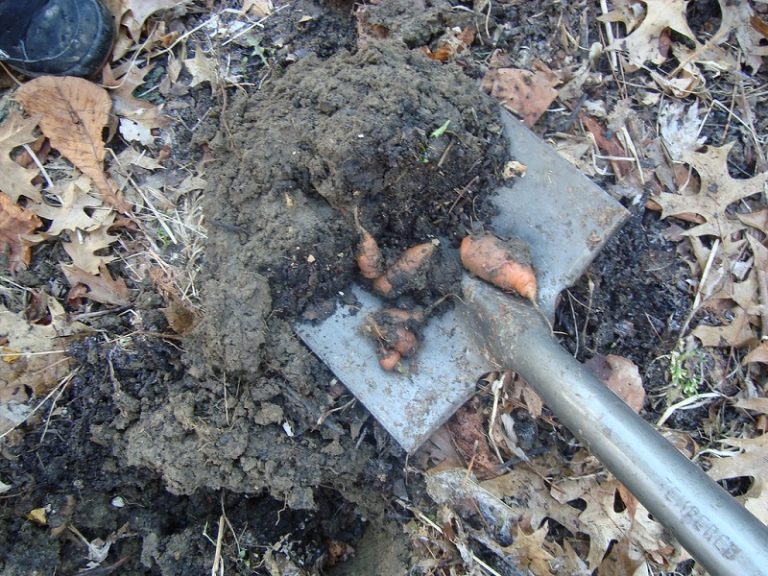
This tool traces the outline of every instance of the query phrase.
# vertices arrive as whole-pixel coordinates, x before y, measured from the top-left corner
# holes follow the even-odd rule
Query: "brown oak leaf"
[[[128,212],[130,208],[113,182],[105,174],[103,167],[106,151],[101,133],[108,124],[111,105],[109,94],[102,88],[82,78],[44,76],[32,80],[21,86],[16,93],[16,98],[30,114],[38,115],[41,129],[49,139],[52,146],[71,161],[78,169],[91,178],[106,202],[121,212]]]
[[[25,119],[18,112],[12,111],[0,127],[0,189],[15,202],[22,196],[39,203],[42,199],[39,189],[31,182],[39,173],[38,168],[26,168],[20,165],[12,159],[11,154],[14,148],[35,141],[34,131],[38,123],[37,118]]]
[[[482,79],[482,87],[492,96],[498,99],[508,109],[522,118],[527,127],[531,127],[547,110],[558,94],[555,88],[558,82],[551,73],[544,71],[532,72],[528,70],[508,68],[490,69]]]
[[[113,102],[113,112],[119,117],[133,121],[145,129],[150,130],[163,127],[167,122],[167,118],[163,115],[160,107],[146,100],[138,98],[133,95],[134,91],[143,84],[145,76],[155,67],[152,63],[141,68],[135,65],[129,66],[126,72],[124,65],[114,69],[106,65],[102,72],[102,81],[110,92]]]
[[[100,268],[98,276],[91,274],[71,264],[62,264],[61,268],[72,288],[67,298],[71,301],[83,296],[100,303],[119,306],[130,304],[130,291],[122,278],[114,279],[105,265]],[[85,287],[85,293],[78,289],[79,285]]]
[[[584,364],[612,391],[637,413],[642,410],[645,398],[645,392],[638,368],[631,360],[615,355],[595,355]]]
[[[683,151],[682,160],[696,170],[701,180],[699,193],[691,195],[685,195],[670,193],[662,193],[653,199],[662,207],[662,218],[687,214],[698,214],[705,222],[689,230],[684,234],[690,236],[713,235],[727,241],[735,225],[740,226],[739,222],[727,214],[728,207],[737,201],[762,192],[768,180],[768,173],[762,173],[747,179],[735,179],[729,175],[727,163],[728,155],[733,146],[732,142],[722,147],[707,146],[703,151]]]
[[[647,60],[659,65],[666,60],[667,54],[662,51],[663,46],[662,37],[667,30],[672,30],[686,37],[698,45],[695,36],[688,25],[686,17],[687,0],[644,0],[646,11],[645,16],[639,24],[626,37],[616,39],[606,50],[620,50],[625,51],[630,62],[637,66],[642,66]],[[616,18],[610,13],[598,19],[605,21],[610,21]],[[625,20],[628,28],[635,24],[635,18]],[[623,15],[619,14],[619,19],[624,19]]]
[[[77,231],[68,233],[69,242],[62,244],[65,250],[77,268],[94,275],[98,274],[101,267],[116,259],[111,255],[102,255],[96,253],[107,250],[117,240],[117,236],[110,235],[107,230],[114,220],[114,213],[110,213],[110,219],[104,222],[103,226],[89,232]]]
[[[764,523],[768,523],[768,433],[758,437],[750,439],[726,438],[723,443],[739,448],[741,452],[733,456],[713,459],[712,466],[708,472],[709,476],[716,480],[741,477],[750,477],[754,479],[753,485],[741,499],[743,499],[745,507]]]
[[[19,206],[7,195],[0,191],[0,249],[8,251],[9,267],[12,272],[26,268],[31,260],[31,243],[24,236],[30,234],[41,225],[40,219],[33,213]]]

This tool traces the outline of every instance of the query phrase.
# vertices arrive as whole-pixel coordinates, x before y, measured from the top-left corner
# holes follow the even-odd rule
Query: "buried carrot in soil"
[[[476,276],[506,291],[513,291],[535,304],[537,292],[537,285],[535,273],[531,265],[531,257],[527,246],[522,240],[515,238],[504,241],[491,234],[466,236],[462,241],[460,249],[461,262],[467,270]]]
[[[429,263],[437,248],[437,241],[432,241],[413,246],[404,251],[397,261],[391,265],[384,275],[377,278],[373,281],[373,290],[384,297],[398,296],[401,291],[419,282],[419,275],[426,273]]]
[[[358,210],[355,206],[354,213],[355,226],[360,236],[360,240],[357,247],[356,261],[362,276],[367,279],[373,280],[383,275],[384,271],[384,262],[382,253],[374,237],[360,224],[359,219]]]
[[[367,335],[377,341],[379,350],[379,363],[384,370],[391,371],[395,369],[402,358],[410,357],[417,351],[419,344],[417,333],[418,326],[423,322],[425,317],[423,312],[419,310],[414,311],[392,308],[387,308],[370,315],[365,321],[364,330]]]

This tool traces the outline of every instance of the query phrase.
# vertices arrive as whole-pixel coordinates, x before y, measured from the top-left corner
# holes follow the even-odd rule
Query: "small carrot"
[[[399,327],[394,330],[394,338],[388,342],[389,346],[396,351],[403,357],[408,357],[414,354],[418,348],[418,341],[416,335],[411,331],[403,327]]]
[[[380,294],[384,296],[389,296],[397,292],[400,287],[408,285],[416,278],[419,273],[425,269],[436,250],[436,244],[433,242],[427,242],[410,247],[404,251],[395,263],[390,266],[383,278],[375,279],[373,285],[373,289]]]
[[[360,237],[357,248],[356,261],[363,277],[370,280],[380,277],[384,272],[384,262],[382,253],[374,237],[360,224],[357,207],[355,207],[354,212],[355,225]]]
[[[380,352],[379,360],[379,364],[382,369],[389,372],[394,371],[397,367],[401,359],[400,353],[395,350],[384,350]]]
[[[387,309],[373,314],[366,318],[364,326],[365,332],[379,343],[384,349],[397,351],[401,356],[406,357],[413,355],[418,348],[418,339],[416,333],[410,328],[415,328],[418,322],[412,326],[405,316],[411,313],[405,310]],[[402,312],[402,315],[393,315],[394,312]]]
[[[460,254],[461,262],[467,270],[476,276],[506,291],[513,291],[535,303],[537,292],[537,283],[535,274],[531,264],[530,254],[527,245],[521,240],[516,238],[504,241],[491,234],[485,234],[477,236],[469,235],[463,239],[460,248]]]

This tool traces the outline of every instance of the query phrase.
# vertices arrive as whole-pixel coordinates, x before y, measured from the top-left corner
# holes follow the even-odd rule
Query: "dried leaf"
[[[118,22],[122,23],[127,29],[133,41],[138,42],[141,36],[141,32],[145,22],[149,17],[157,12],[170,9],[187,4],[190,0],[107,0],[107,4]]]
[[[733,456],[714,459],[708,474],[715,480],[742,477],[752,477],[753,485],[744,496],[739,498],[744,502],[745,507],[764,523],[768,524],[768,433],[756,438],[750,439],[725,438],[722,443],[739,448],[742,452]]]
[[[42,198],[38,188],[32,184],[32,180],[37,177],[39,172],[37,168],[26,168],[18,164],[10,157],[14,148],[35,141],[34,131],[38,123],[36,118],[25,119],[17,111],[12,111],[0,127],[0,173],[2,177],[0,184],[0,190],[6,194],[15,203],[23,196],[35,202],[41,202]]]
[[[507,68],[489,69],[482,81],[482,88],[502,102],[505,107],[522,118],[527,127],[531,127],[547,110],[558,94],[555,88],[557,83],[550,74],[541,71],[533,72],[527,70]]]
[[[665,535],[663,526],[651,519],[647,510],[639,504],[633,517],[627,508],[620,512],[615,511],[615,503],[620,484],[615,480],[609,480],[599,484],[595,482],[581,497],[586,503],[586,509],[578,516],[584,530],[590,537],[590,549],[588,559],[590,569],[596,568],[601,562],[612,541],[626,540],[640,555],[646,554],[661,563],[671,552],[670,546],[664,540]]]
[[[578,519],[580,510],[554,498],[544,481],[540,476],[531,470],[516,468],[511,472],[502,476],[480,483],[481,487],[500,499],[509,498],[516,502],[524,504],[520,521],[530,526],[538,526],[547,518],[554,520],[574,534],[584,530]]]
[[[113,111],[119,117],[131,120],[147,130],[161,128],[167,124],[167,118],[163,116],[161,108],[148,101],[137,98],[133,95],[134,91],[142,85],[147,74],[155,67],[153,63],[140,68],[135,65],[131,66],[123,73],[118,68],[114,70],[107,65],[103,70],[103,83],[109,90],[114,106]]]
[[[114,260],[116,256],[96,254],[98,252],[107,250],[117,240],[117,236],[108,234],[108,228],[114,219],[114,213],[112,213],[109,220],[105,222],[103,227],[98,228],[90,232],[77,231],[68,234],[69,241],[63,244],[64,249],[73,261],[74,266],[90,274],[97,275],[101,267]]]
[[[91,181],[86,175],[81,175],[78,179],[56,183],[53,189],[49,190],[50,195],[58,199],[59,205],[44,203],[34,206],[34,212],[40,217],[51,221],[47,231],[39,234],[40,240],[58,236],[64,231],[74,231],[78,229],[85,231],[91,231],[104,225],[114,214],[110,208],[104,205],[101,199],[91,195]]]
[[[749,322],[749,317],[745,311],[740,308],[736,308],[734,319],[730,324],[719,326],[700,325],[695,328],[692,333],[695,337],[699,338],[704,346],[713,347],[734,347],[736,348],[748,345],[755,340],[756,336]]]
[[[743,362],[744,364],[753,363],[759,363],[768,364],[768,342],[763,342],[753,350],[744,358]]]
[[[202,49],[198,46],[195,51],[195,57],[183,60],[185,66],[192,76],[192,81],[189,86],[193,87],[205,82],[209,83],[212,89],[216,89],[219,84],[219,78],[217,72],[217,63],[215,59],[208,57],[203,53]]]
[[[612,391],[637,413],[642,410],[645,398],[645,392],[638,368],[631,360],[615,355],[595,355],[585,363],[586,367]]]
[[[717,33],[718,38],[726,41],[731,31],[735,31],[736,40],[741,48],[741,54],[743,62],[751,69],[753,74],[757,73],[762,64],[762,58],[768,54],[768,46],[764,45],[765,35],[764,37],[765,24],[756,16],[752,7],[748,1],[734,2],[727,0],[719,0],[722,17],[720,29]]]
[[[626,52],[630,62],[638,67],[649,61],[655,64],[661,64],[666,60],[667,54],[662,51],[662,35],[668,30],[672,30],[697,43],[695,36],[688,26],[686,15],[687,0],[645,0],[646,10],[645,18],[626,37],[617,39],[605,49],[610,50],[620,50]],[[629,31],[634,24],[634,20],[624,19],[622,14],[618,16],[627,24]]]
[[[31,259],[31,243],[24,236],[30,234],[42,224],[34,213],[19,206],[7,195],[0,191],[0,250],[8,251],[9,268],[13,272],[27,267]]]
[[[243,0],[243,4],[241,10],[244,13],[248,13],[252,14],[258,18],[262,18],[271,14],[274,9],[271,0]]]
[[[21,313],[13,313],[0,304],[0,338],[6,342],[0,349],[2,356],[0,360],[0,405],[10,401],[27,402],[27,392],[37,396],[43,396],[56,386],[63,376],[69,372],[69,365],[66,354],[67,342],[59,336],[55,322],[48,325],[37,325],[29,323]],[[55,315],[57,310],[51,309],[51,316]],[[63,308],[59,314],[63,316]]]
[[[130,303],[130,292],[122,278],[114,279],[105,265],[99,271],[99,275],[93,275],[70,264],[62,264],[61,267],[73,290],[79,285],[86,287],[88,291],[81,295],[90,299],[104,304],[120,306]]]
[[[734,179],[728,174],[727,157],[734,143],[730,143],[722,147],[709,146],[701,152],[685,151],[681,159],[697,171],[701,179],[700,191],[693,195],[662,193],[654,199],[662,208],[662,218],[684,214],[694,213],[704,218],[705,223],[686,232],[686,235],[695,236],[706,234],[719,236],[724,241],[728,240],[728,232],[732,232],[734,224],[738,226],[738,221],[729,217],[726,211],[734,202],[762,192],[768,180],[768,173],[762,173],[748,179]]]
[[[101,133],[108,124],[111,101],[106,91],[92,83],[80,78],[43,76],[32,80],[21,86],[15,96],[30,114],[40,115],[40,127],[53,146],[84,173],[91,178],[107,203],[122,212],[127,212],[130,208],[112,181],[108,179],[103,168],[105,148]]]
[[[512,544],[503,549],[514,561],[516,568],[528,571],[536,576],[551,576],[550,564],[556,557],[549,551],[554,547],[552,543],[546,540],[549,525],[545,522],[540,528],[530,533],[523,530],[519,524],[516,528],[516,533]]]

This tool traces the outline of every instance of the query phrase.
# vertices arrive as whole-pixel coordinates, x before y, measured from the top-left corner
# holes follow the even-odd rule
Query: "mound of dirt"
[[[300,62],[259,93],[241,98],[223,118],[216,155],[223,161],[212,173],[207,202],[209,232],[206,296],[210,320],[203,329],[203,348],[208,364],[230,372],[255,373],[263,359],[260,355],[266,316],[294,317],[308,306],[343,289],[355,276],[353,252],[357,238],[351,211],[358,206],[364,225],[392,255],[413,243],[441,235],[454,239],[464,234],[474,211],[481,209],[462,189],[470,183],[477,191],[496,171],[503,149],[497,144],[498,125],[494,106],[456,67],[437,64],[396,44],[378,44],[353,54],[343,53],[324,61],[311,57]],[[440,137],[433,134],[448,121],[448,128]]]
[[[357,239],[352,212],[357,209],[366,228],[375,235],[390,258],[407,246],[437,237],[447,238],[446,245],[463,236],[482,206],[481,194],[503,161],[495,106],[454,65],[441,65],[400,45],[384,43],[352,54],[341,53],[324,61],[311,56],[294,65],[258,93],[239,98],[221,118],[214,151],[218,162],[210,168],[206,205],[209,231],[203,284],[207,318],[185,350],[192,375],[168,385],[168,399],[159,405],[132,405],[126,411],[125,433],[110,439],[129,464],[157,470],[173,493],[190,494],[205,487],[253,494],[265,490],[294,509],[314,509],[316,486],[331,487],[368,514],[380,510],[382,503],[372,495],[400,478],[388,455],[399,453],[361,407],[325,418],[322,414],[344,394],[326,368],[303,346],[293,332],[292,322],[304,309],[340,292],[356,275],[353,254]]]

